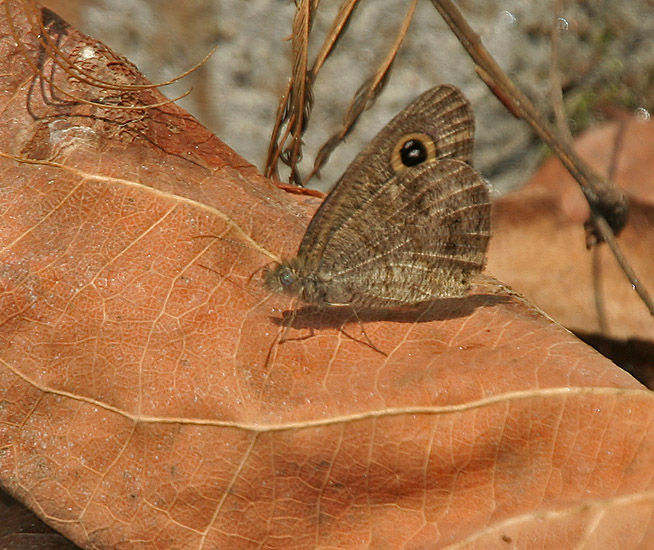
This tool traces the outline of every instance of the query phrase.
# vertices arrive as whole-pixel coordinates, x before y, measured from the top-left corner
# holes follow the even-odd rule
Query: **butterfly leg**
[[[312,338],[315,334],[313,327],[309,327],[309,334],[305,336],[300,336],[291,338],[286,336],[291,329],[297,315],[297,305],[298,301],[296,298],[293,303],[293,308],[288,322],[284,324],[284,328],[282,332],[277,341],[278,344],[280,344],[291,341],[301,341],[306,340]]]
[[[372,341],[367,334],[363,323],[358,314],[356,310],[351,304],[345,303],[342,304],[338,303],[329,303],[329,305],[334,306],[345,307],[349,307],[357,321],[365,341],[362,341],[347,333],[342,324],[339,329],[342,334],[348,338],[356,342],[362,343],[366,345],[375,351],[388,358],[388,354],[383,351],[376,346]]]
[[[287,338],[286,336],[293,324],[296,317],[298,300],[296,298],[293,303],[293,308],[287,323],[286,320],[287,316],[284,314],[284,321],[282,327],[272,343],[268,351],[265,362],[266,369],[273,358],[273,350],[277,350],[279,345],[289,341],[301,341],[313,337],[314,333],[313,328],[310,328],[310,335],[294,338]]]

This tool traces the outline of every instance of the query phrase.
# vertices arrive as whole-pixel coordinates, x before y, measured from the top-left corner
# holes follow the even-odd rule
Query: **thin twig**
[[[310,72],[312,79],[314,80],[327,59],[333,51],[347,28],[355,9],[359,4],[359,0],[345,0],[341,6],[323,42],[323,44],[312,65]]]
[[[552,22],[551,33],[550,68],[550,94],[551,102],[560,138],[570,144],[572,143],[572,137],[565,112],[559,66],[559,52],[560,40],[562,32],[561,25],[564,20],[561,16],[562,8],[562,0],[555,0],[554,5],[554,17]]]
[[[10,32],[25,62],[31,67],[34,75],[37,75],[53,89],[77,103],[81,103],[104,109],[125,110],[146,110],[156,108],[173,103],[189,95],[191,89],[175,98],[152,104],[115,105],[87,100],[65,90],[54,83],[54,79],[45,75],[43,70],[33,61],[14,24],[14,17],[10,11],[9,2],[5,2],[4,6],[6,17]],[[56,58],[53,58],[53,63],[62,68],[66,73],[75,78],[80,79],[79,75],[73,73],[68,69],[60,64]],[[43,42],[43,38],[40,38],[42,47],[44,47],[44,51],[48,51]],[[29,19],[29,12],[25,12],[29,23],[34,24]],[[46,30],[40,23],[36,28]],[[23,8],[29,9],[29,6],[23,4]],[[100,88],[108,88],[105,86],[96,86]]]
[[[648,292],[644,287],[626,259],[613,237],[612,230],[605,219],[599,215],[594,221],[597,228],[603,238],[610,248],[612,252],[633,288],[650,310],[650,314],[654,315],[654,307],[652,304],[652,299]]]
[[[273,127],[269,141],[267,156],[265,162],[264,175],[269,178],[279,179],[278,170],[278,163],[283,151],[284,144],[290,132],[289,124],[286,125],[286,131],[283,137],[280,138],[280,133],[284,124],[288,119],[288,102],[291,91],[292,81],[289,79],[286,90],[280,99]]]
[[[626,223],[628,211],[628,202],[625,194],[620,188],[611,185],[592,170],[572,149],[570,145],[559,139],[528,98],[509,78],[482,44],[480,38],[472,29],[451,0],[432,0],[434,6],[457,37],[474,62],[482,69],[479,73],[492,91],[501,98],[503,102],[511,101],[510,109],[528,123],[541,139],[548,145],[579,184],[590,206],[592,223],[599,240],[607,242],[629,280],[651,313],[654,317],[654,303],[648,293],[624,258],[614,238],[614,232],[619,233]]]
[[[615,184],[616,182],[618,168],[620,155],[623,149],[625,136],[628,125],[627,119],[620,118],[618,122],[618,127],[614,138],[612,151],[607,171],[607,177],[609,181]]]
[[[602,269],[600,251],[599,247],[594,247],[591,252],[592,256],[592,276],[593,294],[595,310],[597,317],[598,325],[600,334],[607,335],[609,334],[608,330],[609,330],[606,311],[603,288],[602,287],[603,274]]]
[[[604,295],[602,285],[602,274],[599,247],[594,247],[592,257],[593,295],[600,333],[605,334],[609,334],[608,320],[604,300]],[[618,165],[620,153],[624,142],[624,137],[627,125],[626,120],[620,120],[618,124],[618,128],[613,144],[612,152],[607,171],[607,179],[614,184],[616,183]]]
[[[471,28],[451,0],[431,0],[434,5],[474,61],[478,64],[489,79],[486,83],[493,92],[498,89],[503,99],[512,101],[512,110],[525,120],[560,159],[563,164],[577,181],[590,204],[605,217],[614,231],[618,233],[626,223],[628,209],[626,196],[620,189],[610,185],[598,175],[566,144],[557,138],[556,134],[527,97],[502,70],[481,42],[480,38]]]
[[[298,87],[298,79],[303,79],[309,96],[317,77],[325,62],[333,52],[346,30],[360,0],[344,0],[311,66],[304,75],[300,75],[298,69],[301,65],[298,57],[303,56],[306,62],[309,34],[302,34],[303,30],[310,32],[313,15],[309,14],[308,25],[300,24],[303,14],[306,20],[307,13],[301,10],[312,5],[303,2],[297,5],[297,12],[294,22],[294,69],[286,89],[280,101],[269,143],[264,172],[265,176],[278,178],[278,164],[280,160],[291,167],[292,174],[290,180],[299,184],[297,177],[297,164],[302,155],[302,137],[308,125],[308,120],[311,113],[309,108],[304,109],[300,115],[297,103],[298,98],[302,97],[295,92]],[[305,36],[304,48],[300,46],[299,36]],[[292,134],[293,140],[291,144],[286,144]]]
[[[156,83],[138,84],[115,84],[109,81],[98,78],[89,72],[80,67],[78,62],[71,60],[57,45],[40,17],[41,11],[34,0],[23,0],[24,14],[29,24],[35,29],[35,33],[43,49],[55,63],[67,73],[81,82],[97,88],[125,91],[132,90],[144,90],[161,88],[172,84],[184,78],[202,67],[217,50],[218,46],[213,47],[202,60],[189,69],[168,80]]]
[[[291,90],[289,101],[291,112],[293,116],[293,124],[288,123],[291,130],[291,144],[289,149],[285,152],[288,156],[288,163],[293,169],[302,158],[302,138],[311,105],[311,91],[308,79],[308,57],[309,37],[313,21],[314,0],[301,0],[297,8],[297,12],[293,22],[293,28],[292,47],[294,60]]]
[[[373,75],[365,81],[363,85],[358,89],[348,109],[340,129],[323,144],[317,153],[312,170],[303,182],[304,185],[316,174],[328,159],[334,149],[351,131],[364,111],[371,106],[384,88],[400,47],[406,35],[416,9],[417,0],[413,0],[409,7],[394,41],[385,57]]]
[[[561,78],[561,73],[559,69],[559,49],[562,31],[562,25],[565,20],[562,16],[562,0],[554,0],[554,16],[551,23],[550,44],[550,69],[549,73],[550,83],[550,99],[560,139],[572,147],[573,139],[565,111]],[[603,276],[601,261],[601,249],[596,245],[591,251],[591,273],[593,292],[594,306],[600,333],[608,334],[608,323],[605,304],[605,298],[602,285]],[[608,182],[615,183],[612,178],[608,177]]]
[[[302,155],[302,137],[307,126],[310,113],[312,88],[318,74],[342,37],[360,0],[345,0],[341,6],[311,67],[306,69],[309,36],[316,4],[303,0],[297,3],[298,9],[294,22],[293,40],[294,64],[293,73],[286,90],[279,104],[275,122],[269,143],[264,173],[269,177],[277,176],[277,165],[279,160],[291,167],[291,181],[298,183],[297,165]],[[397,36],[389,51],[375,73],[358,89],[345,117],[341,129],[324,144],[318,153],[314,162],[314,168],[300,185],[305,185],[326,161],[331,152],[353,128],[362,112],[370,107],[384,87],[400,46],[406,34],[418,0],[412,0]]]
[[[278,175],[277,166],[279,160],[290,166],[291,170],[290,180],[301,186],[301,179],[297,171],[297,166],[302,157],[302,137],[307,127],[312,105],[312,95],[313,77],[310,73],[308,66],[308,53],[310,36],[313,23],[318,6],[320,0],[296,0],[296,13],[293,21],[292,42],[293,64],[292,74],[286,89],[279,104],[273,130],[270,138],[264,172],[269,177]],[[283,126],[285,128],[283,136],[279,137]]]

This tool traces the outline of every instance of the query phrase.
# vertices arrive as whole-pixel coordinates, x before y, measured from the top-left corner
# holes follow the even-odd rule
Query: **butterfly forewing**
[[[313,217],[300,246],[298,254],[305,260],[307,272],[313,271],[323,253],[332,233],[336,232],[344,221],[347,213],[360,211],[377,191],[380,184],[392,178],[396,174],[392,162],[393,151],[404,134],[425,134],[431,138],[435,146],[435,160],[452,158],[471,163],[474,135],[474,117],[470,104],[455,86],[443,85],[431,89],[423,93],[388,123],[357,156],[339,180]]]

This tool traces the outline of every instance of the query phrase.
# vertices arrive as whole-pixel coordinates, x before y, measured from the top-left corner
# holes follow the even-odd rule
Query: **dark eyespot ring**
[[[403,171],[428,162],[436,161],[438,156],[437,153],[436,144],[431,136],[425,133],[417,132],[400,135],[396,141],[390,159],[391,168],[395,173],[399,173]]]
[[[402,147],[400,149],[400,157],[403,165],[408,167],[417,165],[425,161],[428,155],[427,149],[424,143],[418,139],[412,138],[403,143]]]
[[[279,280],[282,286],[290,286],[294,284],[295,280],[294,275],[292,271],[288,269],[283,269],[279,274]]]

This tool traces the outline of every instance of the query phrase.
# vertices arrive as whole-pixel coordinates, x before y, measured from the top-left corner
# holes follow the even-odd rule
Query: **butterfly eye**
[[[294,273],[287,268],[279,273],[279,280],[282,285],[286,287],[293,285],[295,281]]]
[[[400,150],[400,157],[404,166],[414,166],[423,162],[427,159],[427,150],[424,144],[419,139],[408,139],[402,146]]]
[[[393,170],[397,173],[410,167],[416,166],[428,161],[436,160],[436,146],[433,140],[429,135],[422,133],[410,133],[402,136],[397,142],[391,156],[391,163]]]

